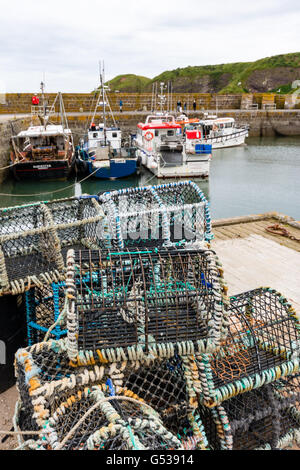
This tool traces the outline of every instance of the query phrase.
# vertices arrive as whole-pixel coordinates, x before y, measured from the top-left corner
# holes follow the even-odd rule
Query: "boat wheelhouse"
[[[74,147],[72,133],[68,127],[63,105],[61,93],[58,93],[51,108],[45,105],[43,96],[43,106],[32,106],[31,115],[31,124],[29,128],[12,137],[12,151],[10,156],[12,172],[17,180],[28,179],[66,179],[73,169],[75,161]],[[50,122],[50,117],[55,111],[55,105],[58,100],[59,102],[61,118],[61,123],[57,124]],[[38,117],[42,125],[33,125],[34,117]],[[41,85],[43,95],[43,82]]]
[[[237,126],[234,118],[230,117],[219,118],[216,116],[211,116],[197,122],[189,121],[188,119],[184,125],[184,132],[186,143],[186,149],[187,153],[194,153],[197,145],[206,143],[211,145],[213,149],[237,146],[245,144],[245,140],[248,136],[249,127],[247,125],[241,126]]]
[[[117,126],[109,103],[103,78],[104,72],[100,73],[100,80],[101,88],[95,108],[91,123],[87,132],[85,140],[82,141],[77,153],[77,158],[76,160],[78,168],[87,172],[97,178],[106,179],[112,179],[126,177],[136,173],[138,168],[138,159],[136,153],[136,148],[132,147],[129,143],[125,144],[121,129]],[[102,106],[102,112],[103,122],[96,126],[94,122],[97,110],[100,105]],[[113,123],[113,126],[108,126],[106,119],[106,109],[108,106]]]
[[[139,123],[137,126],[137,133],[135,139],[135,143],[138,149],[137,153],[143,165],[159,178],[180,177],[198,176],[205,177],[209,176],[209,170],[211,154],[211,147],[206,145],[201,148],[197,148],[196,155],[189,155],[186,153],[185,144],[181,130],[181,125],[176,122],[174,116],[167,113],[158,113],[156,114],[147,116],[145,123]]]

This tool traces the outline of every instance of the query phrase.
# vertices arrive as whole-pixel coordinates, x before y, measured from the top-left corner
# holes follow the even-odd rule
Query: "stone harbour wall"
[[[10,159],[9,157],[11,149],[11,139],[12,135],[16,134],[22,130],[26,129],[30,124],[30,118],[18,118],[16,119],[9,119],[0,121],[0,184],[8,175],[9,171],[6,167],[9,165]]]
[[[192,103],[195,98],[197,105],[197,110],[216,109],[220,110],[247,109],[254,107],[260,109],[270,108],[283,109],[300,109],[300,99],[293,95],[267,94],[262,93],[225,95],[206,93],[174,93],[170,99],[172,105],[172,109],[175,110],[177,101],[181,101],[183,107],[185,102],[187,105],[187,110],[192,110]],[[113,111],[119,110],[119,104],[120,98],[123,102],[123,111],[151,111],[153,103],[151,93],[111,93],[107,94]],[[0,105],[0,114],[30,114],[31,104],[33,93],[10,93],[5,95],[5,99],[1,100]],[[66,112],[69,113],[81,112],[86,113],[92,112],[96,103],[96,98],[95,93],[63,93],[62,95]],[[55,93],[46,94],[45,98],[50,106],[56,97]]]
[[[272,136],[300,136],[300,110],[282,111],[266,111],[260,110],[256,111],[238,110],[230,111],[218,111],[218,117],[233,117],[238,125],[244,125],[246,124],[250,126],[249,132],[249,136],[257,137]],[[138,112],[130,114],[125,112],[121,113],[117,112],[114,115],[117,125],[126,133],[135,132],[138,122],[143,122],[147,116],[147,112]],[[88,124],[87,116],[74,115],[68,117],[69,126],[74,134],[74,140],[76,144],[86,131]],[[204,113],[200,111],[196,112],[191,112],[187,113],[189,117],[195,117],[204,118]],[[95,119],[96,125],[101,119],[101,115],[96,115]],[[113,122],[108,120],[109,125]]]

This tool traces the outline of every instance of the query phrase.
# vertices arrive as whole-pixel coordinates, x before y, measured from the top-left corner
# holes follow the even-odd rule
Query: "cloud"
[[[186,2],[175,0],[171,3],[154,0],[149,3],[133,0],[111,0],[107,2],[96,0],[88,0],[80,3],[68,0],[52,0],[51,6],[44,2],[14,0],[11,4],[3,3],[0,13],[0,78],[5,84],[7,92],[36,91],[42,78],[46,73],[46,91],[87,92],[94,88],[98,81],[98,61],[104,59],[107,79],[123,73],[133,73],[152,77],[164,71],[189,65],[200,65],[253,60],[272,55],[297,51],[298,45],[298,28],[300,16],[300,6],[295,0],[288,0],[283,4],[282,0],[253,0],[247,4],[238,0],[219,1],[190,0]]]

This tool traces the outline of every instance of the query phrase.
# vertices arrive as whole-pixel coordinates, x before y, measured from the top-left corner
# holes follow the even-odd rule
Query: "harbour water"
[[[248,138],[246,146],[217,150],[213,151],[211,165],[210,176],[208,180],[194,180],[203,191],[210,203],[212,219],[216,219],[275,211],[288,215],[300,221],[300,137],[265,137],[263,138]],[[151,174],[143,170],[140,175],[120,180],[110,181],[89,178],[81,183],[78,182],[83,176],[62,182],[58,181],[37,182],[33,181],[17,182],[10,178],[0,185],[0,206],[5,207],[38,201],[57,199],[86,193],[91,194],[132,186],[142,186],[146,184],[160,184],[164,180],[158,180]]]

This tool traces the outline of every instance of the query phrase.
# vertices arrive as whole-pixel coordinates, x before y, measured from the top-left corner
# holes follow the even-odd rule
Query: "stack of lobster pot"
[[[281,449],[299,437],[299,321],[292,307],[284,297],[270,288],[260,288],[228,298],[222,267],[216,254],[208,246],[212,237],[208,205],[201,191],[192,183],[177,183],[169,185],[132,189],[103,194],[98,201],[104,216],[101,225],[101,249],[69,249],[66,261],[66,274],[62,290],[64,294],[58,317],[47,334],[47,340],[18,351],[16,358],[16,371],[19,400],[14,421],[15,430],[29,431],[18,442],[23,449],[156,449]],[[66,333],[64,337],[53,334],[58,326]],[[185,234],[178,236],[180,225]]]

